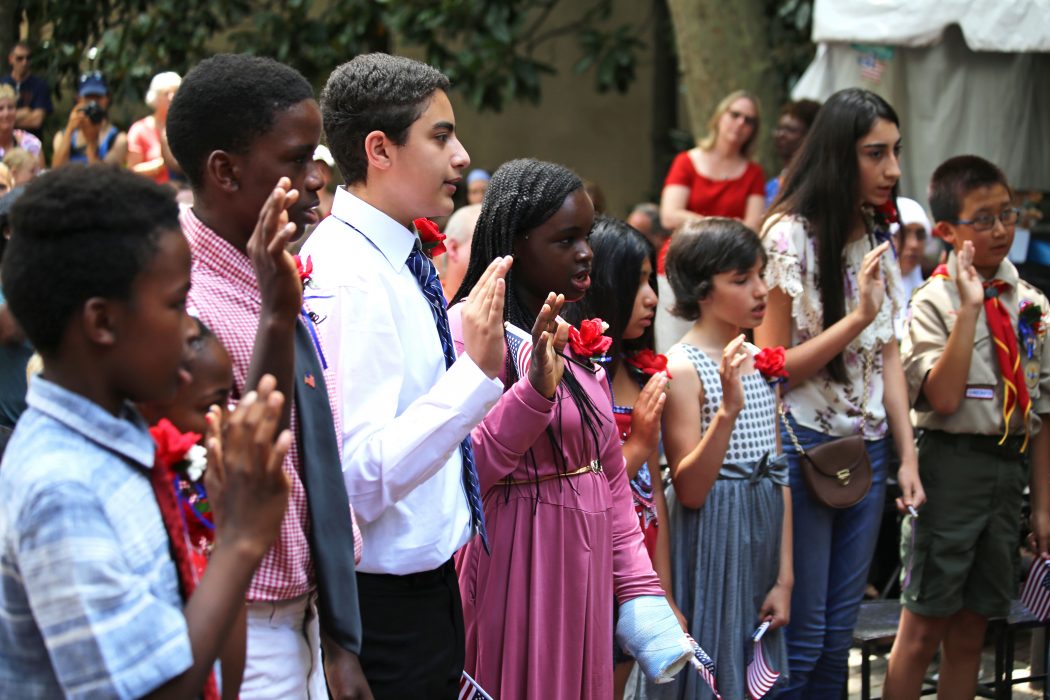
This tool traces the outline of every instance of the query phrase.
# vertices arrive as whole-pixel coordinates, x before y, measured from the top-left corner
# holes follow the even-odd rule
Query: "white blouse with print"
[[[883,404],[883,360],[881,350],[884,343],[897,340],[893,321],[904,304],[900,271],[891,249],[882,256],[881,270],[887,293],[875,319],[844,350],[844,359],[849,381],[845,383],[835,381],[825,367],[799,386],[793,386],[783,399],[785,406],[800,425],[833,436],[860,434],[870,440],[881,438],[887,433],[886,413]],[[818,284],[819,270],[815,240],[808,234],[805,219],[793,216],[783,216],[767,221],[761,236],[769,257],[765,277],[769,286],[779,288],[792,298],[792,346],[797,346],[818,335],[824,330],[823,307]],[[871,234],[848,244],[843,249],[845,303],[845,313],[850,313],[859,303],[858,277],[864,256],[877,245]],[[865,356],[872,362],[871,378],[865,406],[864,368]]]

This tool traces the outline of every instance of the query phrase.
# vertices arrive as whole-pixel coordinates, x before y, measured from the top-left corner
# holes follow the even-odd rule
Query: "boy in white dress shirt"
[[[306,294],[321,321],[318,327],[335,373],[342,423],[343,470],[347,491],[362,530],[364,547],[357,573],[364,635],[360,660],[375,698],[455,698],[463,666],[464,636],[459,590],[451,555],[484,527],[469,434],[503,393],[497,375],[504,361],[503,285],[510,258],[493,261],[481,285],[463,309],[467,351],[456,359],[448,333],[443,297],[431,263],[421,251],[412,221],[421,217],[447,216],[453,209],[452,197],[470,158],[457,137],[446,77],[432,67],[406,58],[371,53],[356,58],[333,71],[322,94],[322,114],[328,145],[347,183],[336,192],[331,215],[320,224],[301,251],[313,261],[313,289]]]

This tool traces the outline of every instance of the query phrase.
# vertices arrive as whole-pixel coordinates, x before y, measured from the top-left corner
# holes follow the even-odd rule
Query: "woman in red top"
[[[706,216],[720,216],[738,219],[757,232],[764,210],[764,171],[750,157],[757,140],[759,125],[759,102],[748,91],[738,90],[725,97],[716,107],[708,124],[709,131],[696,147],[677,155],[670,168],[661,194],[660,211],[661,224],[673,232],[688,221]],[[687,330],[687,325],[665,312],[665,304],[661,304],[656,326],[658,351],[663,352]],[[673,305],[673,291],[665,278],[664,261],[670,241],[668,237],[658,254],[657,265],[660,298]]]

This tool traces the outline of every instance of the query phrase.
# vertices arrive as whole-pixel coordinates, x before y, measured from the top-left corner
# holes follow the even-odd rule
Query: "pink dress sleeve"
[[[627,477],[624,457],[618,434],[615,430],[605,431],[606,435],[601,448],[602,454],[601,459],[611,494],[613,518],[613,562],[614,592],[616,599],[622,603],[644,595],[665,595],[647,552]],[[599,374],[600,381],[611,401],[611,394],[603,375]]]
[[[494,485],[513,471],[529,448],[538,440],[553,417],[554,401],[546,399],[533,388],[527,377],[522,377],[504,393],[480,424],[475,427],[471,433],[480,485],[483,496]],[[457,305],[449,309],[449,321],[457,355],[463,352],[461,305]],[[500,378],[506,386],[505,374],[501,372]]]

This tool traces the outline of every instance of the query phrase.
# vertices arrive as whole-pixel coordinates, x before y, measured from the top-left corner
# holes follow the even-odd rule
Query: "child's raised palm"
[[[957,269],[956,282],[960,298],[961,306],[979,307],[983,303],[984,295],[984,289],[980,277],[973,264],[974,250],[972,242],[965,241],[957,256]]]
[[[749,355],[743,347],[745,337],[742,333],[725,347],[719,366],[719,373],[722,390],[722,408],[734,417],[743,409],[745,402],[743,385],[741,375],[741,367]]]
[[[650,454],[658,445],[660,436],[661,418],[666,399],[665,389],[668,381],[666,372],[657,372],[648,381],[633,405],[631,427],[631,440],[638,439]]]

